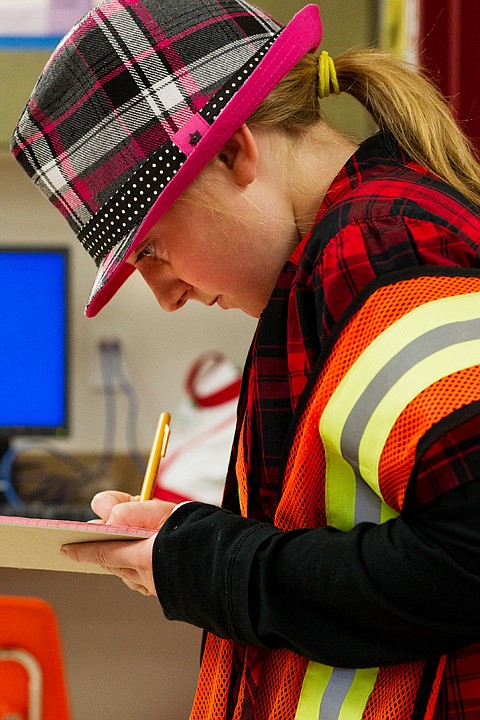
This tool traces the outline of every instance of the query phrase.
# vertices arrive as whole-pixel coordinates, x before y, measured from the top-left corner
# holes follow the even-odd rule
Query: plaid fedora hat
[[[284,27],[261,10],[242,0],[105,0],[89,13],[65,36],[48,62],[14,131],[11,147],[14,156],[34,182],[65,217],[97,265],[97,274],[85,312],[88,317],[96,315],[135,269],[125,261],[158,220],[301,57],[321,44],[322,28],[317,5],[307,5]]]

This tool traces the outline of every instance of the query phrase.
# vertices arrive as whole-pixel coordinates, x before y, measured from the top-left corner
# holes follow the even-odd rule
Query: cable
[[[12,469],[13,463],[19,452],[10,446],[4,453],[0,461],[0,491],[5,497],[7,503],[16,509],[21,510],[23,502],[15,490],[12,480]]]
[[[128,379],[125,373],[122,362],[121,347],[120,342],[112,346],[112,363],[114,373],[118,382],[118,388],[123,392],[126,397],[128,402],[126,426],[126,435],[129,454],[140,475],[143,476],[145,468],[145,461],[138,449],[137,438],[138,398],[137,394],[132,384]]]
[[[102,384],[105,402],[104,448],[95,471],[96,478],[102,478],[111,463],[113,457],[116,431],[116,407],[115,384],[113,380],[113,366],[112,353],[116,352],[112,343],[103,341],[98,344],[98,350],[102,376]]]

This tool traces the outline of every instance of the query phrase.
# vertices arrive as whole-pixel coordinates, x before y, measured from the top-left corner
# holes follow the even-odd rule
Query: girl
[[[75,560],[99,563],[143,594],[157,595],[166,617],[196,624],[207,631],[192,719],[290,719],[475,717],[479,710],[480,636],[480,454],[479,167],[447,107],[430,84],[388,56],[373,52],[349,52],[333,62],[325,52],[314,55],[322,37],[318,8],[308,5],[285,27],[243,0],[106,0],[74,28],[53,54],[14,133],[12,147],[15,157],[66,218],[99,268],[86,314],[93,317],[137,268],[165,310],[174,312],[190,300],[242,310],[260,319],[244,372],[236,434],[222,508],[194,502],[178,506],[155,500],[140,503],[122,492],[100,493],[91,504],[102,521],[158,529],[151,540],[70,546],[63,551]],[[371,112],[380,132],[358,146],[323,122],[319,100],[331,92],[350,92]]]

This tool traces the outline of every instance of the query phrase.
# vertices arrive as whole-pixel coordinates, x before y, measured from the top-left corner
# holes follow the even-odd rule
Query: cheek
[[[216,261],[211,252],[211,247],[208,243],[199,241],[198,237],[190,235],[190,239],[178,244],[170,256],[170,266],[176,277],[190,284],[195,285],[215,277],[215,269]]]
[[[155,273],[152,266],[152,263],[147,259],[141,263],[137,269],[140,274],[145,282],[153,289],[152,285],[153,286],[155,282]]]
[[[143,279],[153,293],[159,303],[163,306],[166,297],[172,294],[177,284],[168,269],[158,263],[154,260],[145,260],[138,269]]]

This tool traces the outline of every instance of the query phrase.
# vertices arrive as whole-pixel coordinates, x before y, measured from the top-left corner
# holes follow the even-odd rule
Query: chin
[[[261,309],[255,308],[247,308],[245,309],[241,308],[242,312],[243,312],[251,317],[256,318],[254,319],[259,319],[264,309],[263,306]]]
[[[226,310],[238,310],[254,318],[258,319],[263,311],[264,307],[263,305],[261,308],[254,306],[250,305],[246,306],[237,305],[233,304],[227,300],[223,295],[219,295],[215,302],[221,309]]]

